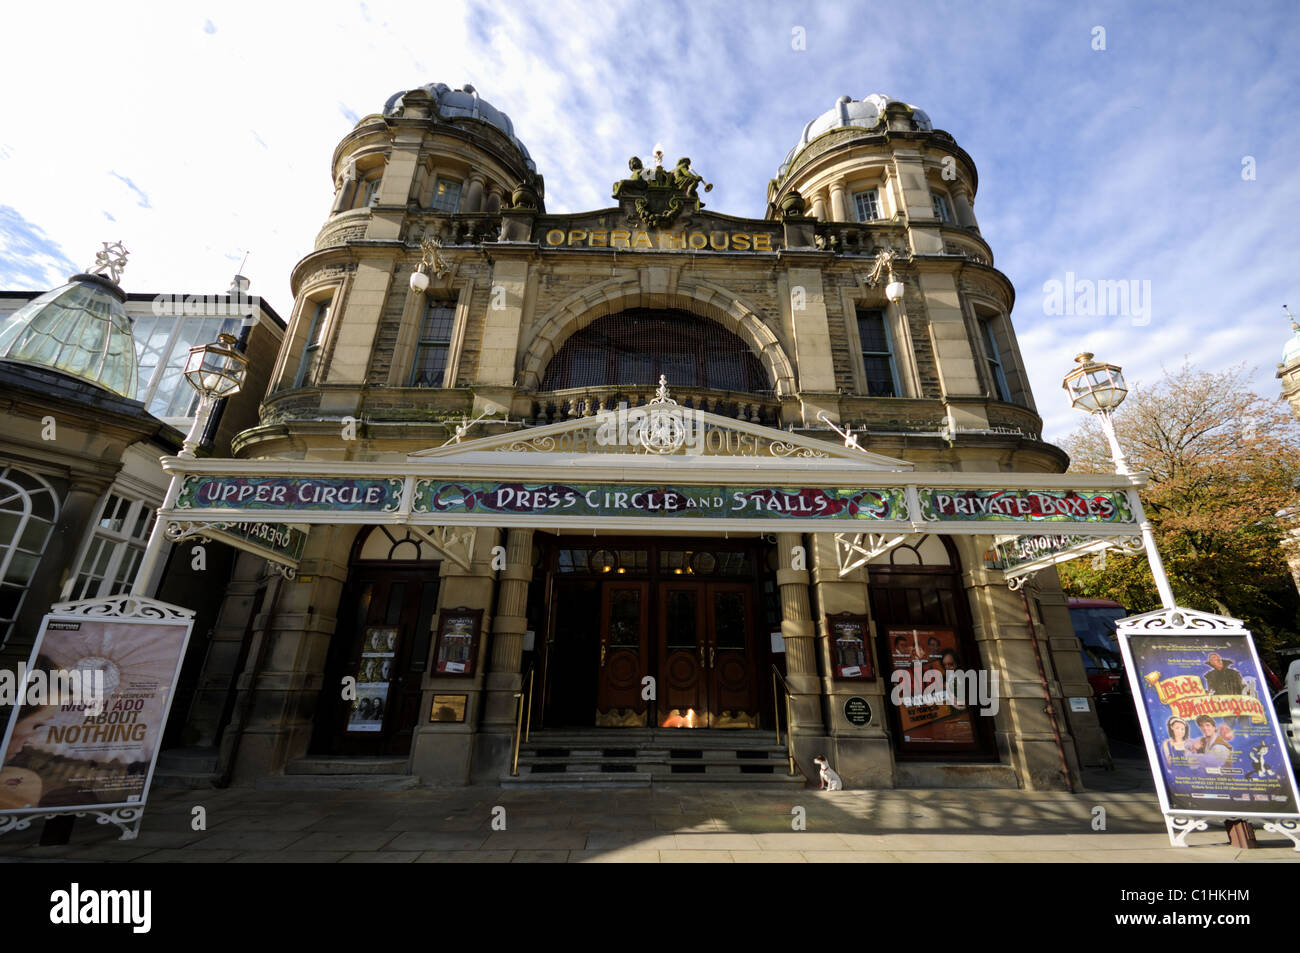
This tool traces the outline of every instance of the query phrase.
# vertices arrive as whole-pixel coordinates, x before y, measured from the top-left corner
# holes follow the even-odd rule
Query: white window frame
[[[62,501],[52,485],[39,474],[25,469],[0,465],[0,497],[8,500],[21,499],[22,505],[21,510],[7,507],[6,512],[20,512],[16,531],[10,539],[0,539],[0,582],[6,581],[15,553],[20,552],[36,556],[36,565],[32,575],[24,585],[15,607],[12,619],[0,618],[0,648],[8,642],[20,617],[30,589],[31,581],[42,570],[41,563],[62,511]],[[49,493],[53,514],[38,552],[31,549],[20,549],[20,544],[31,520],[35,517],[32,495],[37,492]],[[13,471],[20,471],[23,476],[40,484],[39,490],[30,490],[6,476]]]
[[[976,319],[981,331],[981,343],[985,351],[986,366],[989,372],[993,388],[993,396],[1004,402],[1012,402],[1011,391],[996,340],[997,330],[994,325],[995,317],[982,315],[977,312]]]
[[[931,190],[932,208],[935,218],[945,224],[952,224],[954,220],[952,214],[951,202],[946,194],[940,191],[935,190]]]
[[[888,355],[893,393],[888,397],[897,398],[903,396],[898,373],[895,343],[892,331],[889,310],[885,306],[856,304],[853,311],[854,327],[857,338],[858,356],[863,376],[863,397],[882,397],[870,393],[870,380],[866,363],[866,356],[878,357],[884,355]],[[888,352],[867,351],[861,338],[860,323],[860,315],[865,312],[875,312],[879,314]]]
[[[80,552],[75,571],[70,574],[63,593],[64,600],[96,599],[116,595],[131,589],[145,552],[156,515],[156,505],[150,501],[134,497],[122,487],[114,485],[101,499],[97,508],[98,518]],[[106,548],[111,549],[101,577],[92,573],[92,564]],[[103,524],[119,512],[123,513],[120,530]],[[105,511],[113,499],[117,501],[110,516],[105,517]],[[84,588],[83,582],[95,580],[91,588]],[[130,573],[119,579],[125,567]]]
[[[148,381],[139,383],[137,389],[138,398],[148,411],[152,406],[167,370],[176,356],[176,348],[186,321],[199,322],[222,315],[204,314],[164,313],[156,317],[173,321],[162,350],[160,363],[155,367]],[[193,407],[199,397],[181,375],[177,379],[177,386],[186,388],[192,395],[187,407]],[[192,421],[193,413],[181,415],[164,415],[159,418],[167,422]],[[242,319],[233,317],[223,322],[231,324],[227,331],[237,335]],[[188,347],[181,359],[181,367],[188,356]],[[194,342],[201,345],[212,342],[204,340]],[[172,395],[167,395],[170,404]]]
[[[307,386],[314,386],[316,380],[306,381],[307,376],[315,377],[319,371],[319,359],[332,310],[333,295],[310,300],[306,303],[312,307],[312,314],[303,343],[292,389],[297,389]]]
[[[439,174],[435,176],[430,196],[430,209],[447,214],[457,214],[464,195],[465,180],[449,175],[443,175]],[[438,188],[443,182],[456,184],[456,199],[453,207],[447,208],[439,204]]]
[[[852,195],[856,220],[860,222],[868,222],[881,221],[883,214],[880,189],[874,186],[873,187],[856,191]],[[871,218],[864,218],[862,214],[862,208],[859,200],[871,195],[871,202],[874,206],[875,216]]]

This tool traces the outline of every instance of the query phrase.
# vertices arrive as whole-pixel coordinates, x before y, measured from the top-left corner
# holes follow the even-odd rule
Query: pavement
[[[0,862],[63,861],[154,863],[693,862],[1049,862],[1053,863],[1176,862],[1298,862],[1300,855],[1289,840],[1256,827],[1257,850],[1229,846],[1221,822],[1188,837],[1189,848],[1170,847],[1145,760],[1116,758],[1116,771],[1088,771],[1083,793],[937,789],[764,791],[709,784],[657,785],[649,789],[539,790],[484,786],[396,791],[215,789],[153,791],[137,840],[120,841],[118,828],[79,817],[67,845],[39,846],[41,823],[0,836]]]

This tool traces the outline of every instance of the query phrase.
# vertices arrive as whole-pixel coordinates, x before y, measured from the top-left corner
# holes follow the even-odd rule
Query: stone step
[[[218,751],[217,747],[184,747],[168,749],[160,752],[156,763],[151,786],[159,788],[184,789],[210,789],[219,778]]]
[[[419,787],[420,779],[416,776],[405,774],[288,774],[281,776],[271,776],[257,779],[255,787],[260,790],[405,790]]]
[[[651,775],[639,773],[564,773],[534,775],[521,773],[518,777],[504,775],[499,778],[501,786],[507,788],[579,789],[584,788],[649,788],[652,782]]]
[[[718,748],[783,747],[776,742],[774,732],[746,730],[626,729],[587,729],[581,730],[534,731],[522,746],[610,748],[647,747],[682,749],[714,749]]]
[[[372,774],[387,775],[406,774],[409,759],[402,757],[312,756],[308,756],[289,762],[285,767],[285,773],[292,775],[367,775]]]
[[[154,788],[181,789],[198,790],[213,788],[219,778],[217,772],[190,772],[166,771],[156,768],[151,785]]]
[[[661,767],[666,770],[670,768],[709,770],[739,770],[744,768],[765,769],[787,766],[787,760],[784,754],[761,758],[678,758],[643,756],[609,757],[574,752],[567,756],[559,755],[521,755],[518,762],[520,766],[580,764],[598,767],[605,765],[637,765]]]

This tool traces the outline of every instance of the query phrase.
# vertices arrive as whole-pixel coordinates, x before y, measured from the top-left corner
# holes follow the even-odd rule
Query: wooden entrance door
[[[608,582],[603,587],[601,603],[601,630],[596,724],[610,726],[646,726],[647,701],[642,698],[642,680],[648,669],[648,584],[643,582]]]
[[[754,652],[752,642],[752,586],[716,583],[707,585],[707,603],[709,724],[714,727],[758,727],[755,711],[756,689]]]
[[[355,568],[342,597],[338,635],[342,637],[331,667],[336,675],[326,678],[325,698],[330,700],[329,731],[322,746],[331,753],[361,755],[406,755],[409,751],[421,697],[421,682],[430,649],[430,633],[438,595],[438,573],[437,567],[417,569]],[[355,678],[355,698],[340,698],[339,684],[343,677]]]
[[[708,647],[708,628],[705,617],[706,587],[698,584],[665,584],[660,587],[658,655],[658,724],[663,727],[702,727],[707,725],[709,708]]]
[[[661,586],[659,621],[659,726],[664,727],[757,727],[754,655],[752,641],[752,587],[745,584],[713,583],[680,584],[670,583]]]

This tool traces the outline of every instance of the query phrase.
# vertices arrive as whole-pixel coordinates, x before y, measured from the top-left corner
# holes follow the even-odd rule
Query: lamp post
[[[1092,353],[1084,352],[1075,357],[1078,366],[1064,378],[1063,387],[1069,395],[1073,407],[1097,416],[1108,442],[1118,475],[1129,476],[1131,472],[1114,429],[1112,413],[1126,398],[1128,390],[1120,366],[1094,361]],[[1157,548],[1152,526],[1146,517],[1136,488],[1127,491],[1131,507],[1138,522],[1144,546],[1157,590],[1164,608],[1176,608],[1176,603]]]
[[[185,458],[194,458],[212,410],[217,401],[236,395],[243,386],[247,372],[247,358],[237,350],[236,339],[228,333],[220,333],[216,342],[191,348],[183,372],[186,379],[200,397],[193,424],[178,456]],[[165,519],[160,516],[155,521],[144,555],[137,570],[131,595],[142,596],[154,571],[166,540]],[[171,479],[161,510],[173,509],[179,495],[181,478],[174,475]]]

